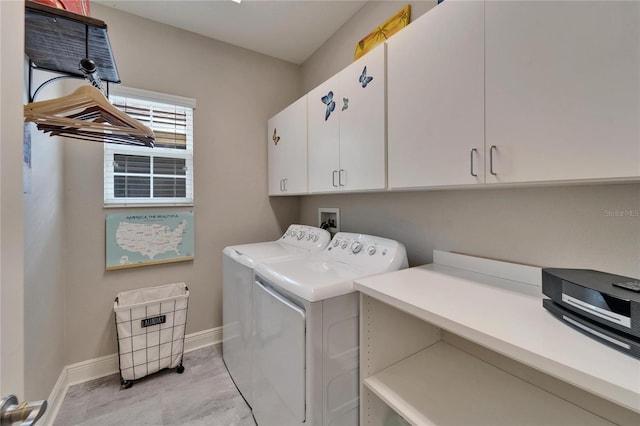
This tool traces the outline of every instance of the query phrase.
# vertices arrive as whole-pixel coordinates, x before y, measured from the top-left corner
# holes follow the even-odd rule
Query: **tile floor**
[[[255,426],[255,422],[247,405],[232,381],[222,360],[220,344],[185,353],[183,363],[185,367],[184,374],[176,374],[175,369],[165,370],[136,381],[130,389],[121,389],[119,375],[112,375],[69,387],[53,426],[136,426],[140,425],[159,426],[177,425],[186,426]]]

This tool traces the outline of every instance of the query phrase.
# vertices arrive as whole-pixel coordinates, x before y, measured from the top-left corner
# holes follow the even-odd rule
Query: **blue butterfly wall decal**
[[[359,81],[364,89],[367,85],[369,83],[373,80],[373,77],[372,76],[368,76],[366,75],[367,69],[367,67],[365,66],[360,77],[359,76]]]
[[[323,103],[327,106],[325,114],[325,120],[326,122],[330,115],[334,110],[335,108],[335,101],[333,101],[333,92],[329,91],[327,95],[322,97],[321,99]]]

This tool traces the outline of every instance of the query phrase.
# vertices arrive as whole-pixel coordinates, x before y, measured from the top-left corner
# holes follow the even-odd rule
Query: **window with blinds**
[[[193,112],[196,100],[134,89],[118,87],[110,95],[110,100],[115,106],[153,130],[155,138],[155,148],[109,144],[104,144],[104,203],[111,206],[160,205],[193,205]]]

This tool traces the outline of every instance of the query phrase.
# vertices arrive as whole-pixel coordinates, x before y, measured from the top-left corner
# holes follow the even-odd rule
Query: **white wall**
[[[307,196],[302,199],[301,222],[312,224],[317,222],[317,208],[322,207],[340,207],[342,230],[383,236],[401,241],[407,248],[410,264],[414,266],[431,262],[433,249],[447,250],[549,267],[587,268],[640,278],[640,221],[638,217],[614,215],[608,212],[640,210],[640,184],[535,188],[450,190],[367,194]]]
[[[32,400],[46,399],[57,380],[61,370],[65,365],[64,327],[65,297],[64,267],[63,176],[63,147],[66,142],[62,138],[49,136],[37,130],[35,125],[31,123],[28,130],[31,140],[31,176],[29,190],[24,195],[24,248],[25,254],[24,269],[25,323],[25,398]],[[61,82],[49,85],[39,93],[36,101],[65,95]],[[33,91],[40,83],[59,74],[34,71]],[[28,102],[25,88],[24,103]]]
[[[393,193],[304,196],[301,202],[301,222],[316,225],[318,207],[337,207],[341,209],[341,226],[344,231],[369,233],[397,239],[407,246],[410,263],[416,265],[432,262],[432,249],[449,250],[545,266],[589,268],[640,278],[640,219],[632,213],[640,210],[640,184],[531,188],[452,190]],[[352,62],[352,48],[362,36],[382,22],[401,6],[396,2],[369,2],[302,65],[305,93]],[[414,12],[427,4],[411,2]],[[625,211],[633,214],[619,216],[614,213]]]
[[[0,390],[3,396],[12,393],[20,397],[24,395],[24,270],[23,204],[22,189],[22,140],[23,136],[22,119],[22,90],[24,46],[24,9],[23,2],[12,2],[0,1]]]
[[[44,136],[31,125],[31,178],[30,193],[23,194],[23,103],[27,103],[26,86],[26,62],[24,58],[24,3],[20,1],[0,2],[0,96],[1,100],[0,123],[1,193],[0,197],[1,281],[1,342],[2,348],[1,379],[2,395],[14,394],[21,400],[47,399],[64,364],[64,293],[62,247],[63,228],[62,215],[62,141]],[[35,87],[51,74],[36,74]],[[55,88],[50,85],[49,96],[56,96]]]
[[[92,3],[92,16],[107,22],[110,41],[123,85],[188,97],[196,98],[194,153],[195,221],[196,257],[194,261],[105,272],[105,215],[119,210],[103,209],[103,145],[80,141],[67,141],[64,152],[65,212],[66,239],[65,246],[66,282],[66,329],[67,365],[117,352],[115,328],[113,321],[113,299],[119,291],[180,281],[188,283],[191,294],[187,327],[187,334],[221,326],[221,251],[227,245],[278,238],[283,229],[299,218],[299,199],[270,199],[267,195],[266,120],[296,99],[301,92],[300,73],[298,66]]]

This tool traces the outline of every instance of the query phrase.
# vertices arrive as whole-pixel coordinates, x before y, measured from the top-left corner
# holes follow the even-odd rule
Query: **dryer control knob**
[[[311,234],[307,234],[307,240],[309,241],[313,239],[313,235]]]
[[[338,239],[334,239],[333,242],[333,246],[336,247],[339,245],[340,241]]]
[[[305,234],[305,232],[301,230],[299,232],[298,230],[297,239],[299,240],[303,239],[303,238]]]
[[[313,237],[313,242],[317,242],[319,238],[319,237],[316,233]]]
[[[354,241],[351,245],[351,249],[352,253],[356,254],[360,252],[362,248],[362,244],[358,241]]]
[[[348,240],[347,242],[346,240],[342,242],[341,247],[342,249],[346,249],[348,245]]]
[[[376,247],[372,245],[368,247],[367,252],[370,255],[374,255],[376,252]]]

